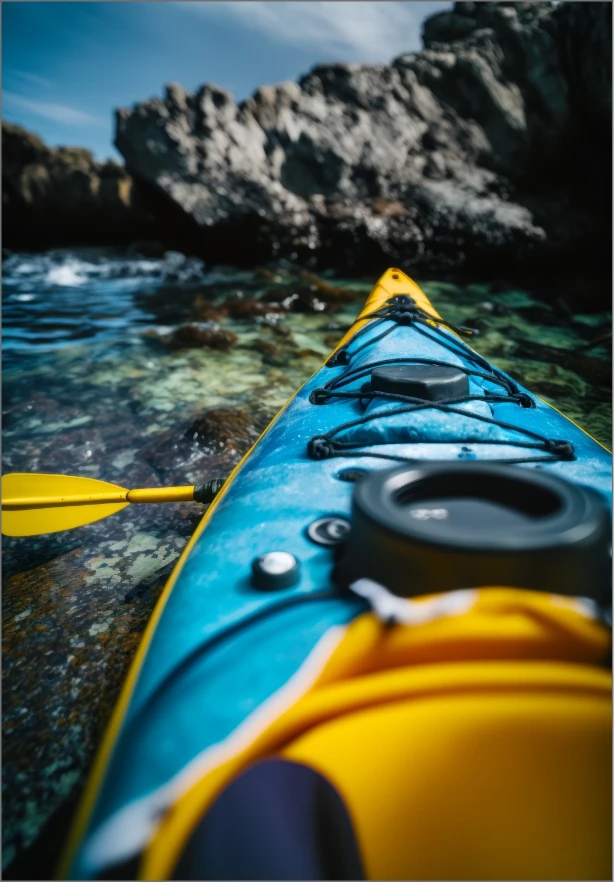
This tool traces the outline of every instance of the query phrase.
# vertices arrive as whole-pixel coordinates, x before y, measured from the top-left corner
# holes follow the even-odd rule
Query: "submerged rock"
[[[180,347],[204,347],[226,351],[233,347],[238,341],[237,335],[227,330],[218,327],[212,323],[204,322],[192,322],[181,326],[174,331],[170,339],[172,345]]]
[[[215,322],[228,315],[228,311],[225,307],[214,305],[207,297],[202,294],[197,294],[193,302],[193,310],[192,317],[194,321],[209,322]]]
[[[267,316],[274,313],[280,313],[284,311],[279,304],[271,302],[265,302],[255,299],[235,296],[226,302],[225,306],[231,317],[239,319],[248,319],[258,317]]]
[[[309,285],[311,291],[317,292],[319,298],[329,305],[337,304],[352,303],[357,300],[357,296],[356,292],[333,285],[316,275],[305,270],[300,270],[299,275],[302,280]]]
[[[242,408],[222,407],[208,409],[199,416],[158,434],[139,451],[138,457],[148,464],[167,482],[188,480],[194,483],[227,478],[231,470],[257,439],[272,417],[271,413],[255,408],[249,413]]]
[[[244,410],[237,408],[216,408],[207,411],[187,427],[184,434],[185,438],[195,441],[200,447],[213,449],[231,446],[243,453],[250,447],[259,436],[261,430],[256,427],[254,419]]]
[[[252,343],[252,348],[266,356],[279,357],[279,348],[272,343],[272,342],[261,339],[257,339]]]
[[[324,312],[327,308],[326,302],[320,297],[318,292],[311,287],[307,288],[298,286],[284,286],[272,291],[268,294],[269,299],[277,303],[282,310],[287,312],[316,313]]]

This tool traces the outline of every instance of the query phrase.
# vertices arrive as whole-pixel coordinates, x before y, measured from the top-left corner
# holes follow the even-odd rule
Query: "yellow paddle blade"
[[[109,516],[119,511],[129,504],[127,497],[129,491],[119,486],[95,479],[51,474],[14,473],[2,476],[2,534],[8,536],[30,536],[61,531],[81,526]]]

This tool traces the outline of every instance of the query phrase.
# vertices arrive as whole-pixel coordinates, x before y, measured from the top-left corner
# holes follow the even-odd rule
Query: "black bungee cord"
[[[383,332],[350,349],[342,347],[327,362],[328,367],[347,366],[342,373],[311,392],[308,400],[315,405],[323,405],[333,397],[358,400],[364,406],[373,399],[385,399],[386,404],[392,401],[402,403],[402,407],[391,409],[384,407],[334,428],[327,433],[314,436],[308,441],[307,452],[311,459],[323,459],[341,456],[360,456],[416,463],[417,459],[399,454],[373,451],[369,448],[406,442],[384,441],[345,441],[339,436],[348,430],[380,418],[408,414],[427,409],[463,416],[522,435],[526,440],[477,438],[435,439],[417,443],[437,443],[456,444],[479,443],[512,446],[540,451],[547,455],[488,461],[514,464],[568,461],[575,459],[574,445],[564,439],[550,439],[531,430],[455,406],[473,401],[482,401],[488,404],[511,403],[527,408],[536,407],[532,397],[519,389],[516,383],[467,346],[462,340],[453,340],[447,334],[448,329],[460,336],[478,336],[475,329],[457,326],[445,320],[433,317],[420,308],[410,295],[395,295],[378,309],[364,317],[368,322],[353,336],[352,343],[383,322],[393,322]],[[347,385],[370,375],[373,369],[394,364],[427,365],[452,368],[502,387],[501,393],[485,390],[483,395],[468,395],[445,402],[428,401],[394,392],[371,391],[367,388],[348,390]],[[353,368],[352,361],[355,356],[397,329],[411,325],[420,334],[444,347],[453,354],[462,357],[473,366],[468,367],[434,359],[403,357],[385,358]]]

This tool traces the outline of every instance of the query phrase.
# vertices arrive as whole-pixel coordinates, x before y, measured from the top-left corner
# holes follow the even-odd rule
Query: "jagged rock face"
[[[138,237],[146,238],[159,233],[159,224],[153,211],[125,168],[111,161],[102,164],[96,163],[88,150],[73,147],[49,148],[35,135],[15,125],[2,122],[2,172],[4,244],[10,247],[26,247],[65,244],[69,245],[82,242],[101,244],[130,241]]]
[[[253,97],[237,106],[226,91],[207,84],[193,95],[175,84],[167,87],[165,100],[156,99],[117,112],[117,144],[130,171],[165,195],[204,232],[200,241],[206,252],[210,242],[228,260],[237,244],[237,230],[246,233],[247,247],[244,259],[296,255],[300,260],[316,253],[320,262],[362,265],[385,257],[424,267],[490,265],[503,259],[536,263],[570,261],[588,249],[593,258],[605,244],[603,211],[596,217],[585,189],[572,183],[582,177],[583,169],[569,168],[581,142],[584,168],[594,162],[591,141],[577,136],[587,112],[595,121],[594,139],[603,141],[611,100],[609,3],[566,3],[557,8],[548,3],[456,3],[452,12],[439,13],[424,24],[424,51],[398,57],[391,66],[320,65],[298,82],[260,88]],[[591,46],[591,61],[585,62],[583,41]]]
[[[439,102],[448,107],[469,126],[473,148],[465,149],[474,161],[518,182],[543,151],[554,147],[569,118],[567,85],[559,64],[556,43],[552,33],[552,9],[546,4],[525,4],[457,3],[453,12],[439,14],[425,23],[424,34],[425,51],[417,56],[398,59],[394,64],[414,70],[420,82],[429,87]]]
[[[238,106],[228,92],[209,84],[190,94],[177,85],[167,86],[164,100],[154,99],[117,112],[116,145],[126,160],[126,170],[113,164],[97,165],[87,151],[65,148],[50,150],[39,139],[13,126],[3,126],[5,244],[20,237],[40,245],[160,238],[169,247],[195,253],[209,262],[251,265],[286,256],[307,265],[373,271],[374,266],[397,262],[417,273],[459,271],[497,275],[513,266],[548,270],[584,266],[609,272],[611,243],[611,3],[462,3],[426,21],[423,28],[424,49],[383,65],[330,64],[317,66],[299,81],[264,87]]]

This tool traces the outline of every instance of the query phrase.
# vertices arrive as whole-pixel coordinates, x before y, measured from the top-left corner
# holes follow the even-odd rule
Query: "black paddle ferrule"
[[[214,479],[194,487],[194,501],[204,504],[207,504],[213,501],[225,482],[221,479]]]

